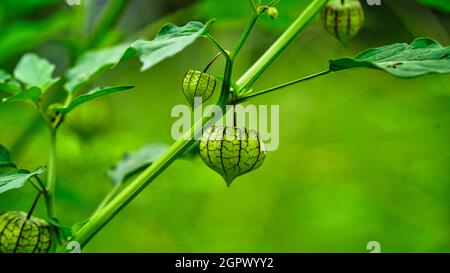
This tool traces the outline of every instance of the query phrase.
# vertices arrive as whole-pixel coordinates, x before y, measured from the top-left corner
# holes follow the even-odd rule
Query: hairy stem
[[[309,23],[327,2],[327,0],[314,0],[303,12],[289,27],[275,42],[253,65],[237,82],[240,87],[240,91],[249,87],[258,79],[289,45],[291,45],[298,35]]]

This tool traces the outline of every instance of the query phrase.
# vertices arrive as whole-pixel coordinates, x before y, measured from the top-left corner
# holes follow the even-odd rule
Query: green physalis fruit
[[[268,15],[273,19],[277,19],[279,15],[278,9],[274,7],[269,7],[267,11]]]
[[[229,186],[235,178],[258,168],[261,166],[266,156],[266,152],[264,144],[257,132],[246,128],[226,127],[213,127],[205,131],[200,141],[199,148],[201,157],[208,166],[220,174],[221,174],[228,186]]]
[[[50,226],[46,221],[33,217],[27,218],[27,214],[22,212],[6,212],[0,216],[0,253],[45,253],[49,252],[51,244],[51,239]]]
[[[209,99],[212,95],[215,89],[216,85],[216,78],[203,72],[195,70],[189,70],[185,75],[183,81],[182,89],[184,94],[186,98],[193,107],[194,105],[194,97],[201,97],[203,102]]]
[[[357,0],[330,0],[321,14],[325,29],[334,36],[340,41],[345,44],[352,38],[357,34],[362,27],[364,22],[364,14],[363,9],[361,3]]]

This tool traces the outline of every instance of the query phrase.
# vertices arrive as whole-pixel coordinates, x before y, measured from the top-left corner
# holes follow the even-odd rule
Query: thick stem
[[[201,132],[204,125],[208,119],[204,117],[203,119],[195,123],[191,130],[178,140],[160,157],[155,161],[137,177],[132,181],[106,205],[95,214],[93,216],[87,224],[83,226],[75,236],[70,240],[77,241],[83,247],[89,242],[92,237],[132,200],[156,177],[184,152],[195,141],[193,137]]]
[[[314,0],[277,40],[254,64],[237,82],[238,86],[240,86],[240,91],[249,87],[254,83],[281,54],[297,37],[299,33],[303,30],[327,2],[327,0]]]
[[[48,216],[52,218],[56,218],[56,209],[55,204],[54,193],[56,181],[56,129],[52,128],[50,131],[50,147],[48,167],[48,173],[46,189],[46,193],[45,195],[48,213]]]
[[[118,185],[116,186],[114,186],[114,187],[106,196],[97,208],[95,212],[94,211],[94,215],[107,205],[113,198],[115,196],[119,193],[122,187]]]

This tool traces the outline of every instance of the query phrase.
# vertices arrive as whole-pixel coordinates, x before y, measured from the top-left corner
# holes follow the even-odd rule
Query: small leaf
[[[49,224],[58,230],[64,239],[66,239],[72,236],[73,232],[72,233],[72,228],[64,225],[60,224],[57,218],[48,218],[46,219]]]
[[[404,43],[399,43],[370,49],[365,51],[353,58],[343,58],[330,61],[330,71],[336,71],[359,67],[363,67],[383,70],[397,77],[410,78],[435,73],[441,74],[450,73],[450,47],[443,47],[437,42],[429,38],[418,38],[409,45]]]
[[[14,77],[22,82],[26,85],[27,89],[34,87],[39,88],[43,92],[44,92],[55,83],[58,81],[58,78],[53,78],[52,76],[55,66],[46,60],[39,57],[35,54],[31,53],[28,53],[21,58],[16,67],[14,71]]]
[[[20,83],[19,83],[7,72],[3,70],[0,70],[0,90],[15,94],[21,91],[21,88]]]
[[[0,143],[0,167],[13,167],[15,166],[12,161],[11,158],[10,152],[2,145]]]
[[[57,110],[63,114],[66,114],[78,106],[84,103],[94,99],[98,97],[104,96],[110,94],[119,92],[127,90],[134,88],[134,86],[118,86],[116,87],[102,87],[96,88],[92,90],[87,93],[77,97],[67,106],[62,108],[60,108]]]
[[[7,80],[11,79],[11,75],[5,71],[4,70],[0,70],[0,83],[5,83]]]
[[[27,180],[44,172],[45,168],[46,167],[39,167],[37,170],[31,173],[25,170],[17,170],[12,172],[0,174],[0,193],[16,188],[19,188],[23,186]]]
[[[204,25],[199,22],[188,22],[185,26],[179,27],[173,24],[167,24],[162,28],[154,40],[150,41],[139,40],[132,44],[131,48],[137,52],[141,61],[143,64],[141,71],[147,70],[148,69],[161,61],[178,53],[191,44],[201,35],[207,33],[213,22],[212,19]]]
[[[82,56],[75,66],[68,70],[66,75],[67,81],[64,88],[70,93],[76,93],[89,82],[102,73],[110,69],[132,57],[138,55],[143,65],[141,70],[146,70],[163,60],[176,54],[192,43],[201,35],[207,33],[213,21],[210,21],[204,25],[198,22],[189,22],[184,26],[180,27],[170,24],[164,26],[157,35],[155,39],[151,41],[143,40],[138,40],[132,43],[123,44],[112,48],[94,51],[89,52]]]
[[[18,93],[11,96],[3,99],[3,102],[13,102],[29,100],[29,99],[36,102],[40,97],[42,94],[41,90],[40,89],[36,87],[33,87],[29,89],[24,91],[18,92]]]
[[[168,149],[168,145],[162,144],[151,144],[146,146],[135,152],[126,154],[123,158],[114,165],[108,172],[108,176],[112,181],[114,186],[118,186],[124,182],[126,178],[133,174],[137,171],[151,164],[155,160],[163,153]]]
[[[91,51],[83,55],[74,67],[70,68],[66,74],[67,82],[65,85],[65,89],[70,93],[75,93],[79,91],[84,85],[91,81],[100,74],[118,64],[122,60],[120,59],[126,60],[123,56],[127,49],[129,48],[130,44],[123,44],[111,48],[93,51]]]

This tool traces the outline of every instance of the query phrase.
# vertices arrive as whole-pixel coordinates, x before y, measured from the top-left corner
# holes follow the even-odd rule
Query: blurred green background
[[[91,241],[84,251],[89,252],[367,252],[366,243],[379,240],[382,252],[450,252],[450,80],[448,76],[432,75],[410,80],[398,79],[378,71],[351,70],[330,75],[254,99],[251,104],[280,104],[280,145],[278,150],[269,153],[263,168],[237,179],[229,189],[218,174],[208,168],[200,158],[177,160]],[[87,218],[112,187],[105,172],[128,151],[134,151],[149,143],[172,143],[170,129],[175,119],[169,116],[173,105],[186,103],[181,91],[181,79],[189,68],[201,69],[215,53],[215,48],[203,39],[176,56],[143,73],[139,72],[139,62],[134,59],[112,70],[97,80],[96,85],[136,85],[132,91],[99,99],[74,111],[60,129],[58,143],[57,200],[59,220],[67,226]],[[414,1],[385,1],[379,6],[365,6],[366,28],[345,48],[324,31],[317,17],[299,38],[256,84],[255,89],[261,89],[326,69],[329,59],[355,54],[367,48],[398,42],[410,42],[416,37],[427,36],[449,45],[450,14],[424,6]],[[74,61],[74,57],[87,48],[74,46],[74,42],[89,38],[89,32],[108,1],[81,1],[81,6],[69,6],[63,1],[42,0],[12,1],[0,2],[0,68],[11,72],[21,55],[26,52],[34,52],[56,64],[59,76]],[[116,25],[96,47],[106,47],[117,42],[143,37],[152,38],[163,23],[172,22],[181,25],[191,20],[205,21],[211,18],[218,18],[211,33],[228,48],[232,47],[251,14],[246,1],[187,0],[131,0]],[[48,161],[48,132],[33,108],[22,103],[0,104],[0,143],[12,150],[15,162],[22,168],[34,169]],[[260,21],[237,62],[234,75],[237,79],[267,48],[310,1],[304,0],[281,0],[278,6],[280,17],[275,21],[265,17]],[[28,185],[22,189],[10,191],[0,196],[0,211],[28,210],[35,195],[34,189]],[[213,66],[213,73],[220,74],[224,63]],[[45,217],[43,201],[35,215]]]

